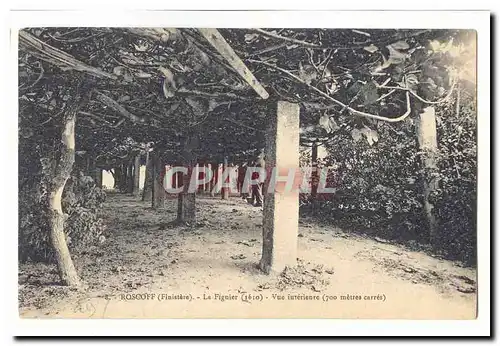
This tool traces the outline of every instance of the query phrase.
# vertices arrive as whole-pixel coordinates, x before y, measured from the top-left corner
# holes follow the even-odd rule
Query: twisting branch
[[[300,45],[306,47],[315,48],[319,48],[320,46],[316,44],[287,37],[276,34],[260,29],[252,29],[257,32],[258,32],[263,35],[277,39]]]
[[[400,90],[408,92],[414,97],[420,101],[426,104],[439,104],[444,102],[449,99],[456,86],[457,82],[457,79],[455,79],[447,94],[442,98],[436,101],[430,101],[423,98],[413,91],[411,89],[402,87],[395,86],[377,85],[377,88],[384,89]]]
[[[252,98],[248,97],[240,96],[233,93],[227,92],[222,93],[214,92],[211,93],[198,90],[190,90],[183,87],[181,87],[175,92],[179,94],[193,95],[198,97],[213,98],[228,98],[242,100],[253,100],[257,99],[252,97]]]
[[[428,29],[417,31],[413,31],[406,33],[402,34],[399,32],[392,36],[383,38],[378,40],[368,40],[365,42],[352,44],[348,45],[330,46],[320,45],[308,42],[290,38],[282,36],[260,29],[253,29],[253,30],[269,37],[271,37],[306,47],[314,49],[333,49],[344,50],[363,49],[367,46],[371,44],[380,45],[385,44],[399,40],[404,40],[413,37],[420,36],[431,31]]]
[[[332,97],[326,93],[315,87],[306,83],[302,79],[288,71],[277,66],[258,60],[248,59],[249,62],[252,62],[265,65],[269,67],[279,71],[285,74],[308,87],[324,97],[340,106],[354,114],[368,118],[389,122],[399,122],[404,120],[411,112],[411,108],[409,94],[408,90],[406,93],[407,106],[407,110],[405,113],[394,118],[385,117],[374,114],[363,112],[355,109]]]

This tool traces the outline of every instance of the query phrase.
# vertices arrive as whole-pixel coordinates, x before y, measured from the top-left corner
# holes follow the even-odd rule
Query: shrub
[[[63,210],[66,215],[65,230],[69,247],[74,248],[96,242],[105,230],[104,224],[99,216],[99,211],[105,199],[105,193],[97,187],[91,178],[80,173],[76,173],[71,176],[65,187],[62,204]],[[43,186],[39,181],[32,181],[31,184],[26,184],[20,189],[19,202],[19,232],[18,245],[20,261],[53,261],[53,253],[50,245],[48,220],[40,205],[44,195]]]

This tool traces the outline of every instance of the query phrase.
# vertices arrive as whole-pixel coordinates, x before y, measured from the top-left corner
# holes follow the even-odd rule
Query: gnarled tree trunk
[[[56,156],[53,162],[53,170],[51,170],[52,175],[48,179],[48,187],[46,205],[50,228],[50,240],[54,251],[57,266],[60,277],[64,285],[75,286],[80,286],[80,280],[74,266],[66,240],[64,229],[66,215],[63,212],[61,203],[63,191],[67,181],[71,173],[75,159],[75,129],[76,115],[80,106],[76,104],[69,108],[68,112],[64,116],[61,133],[61,141],[57,145],[56,151]]]

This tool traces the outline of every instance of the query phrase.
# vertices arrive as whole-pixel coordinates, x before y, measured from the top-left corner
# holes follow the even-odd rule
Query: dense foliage
[[[338,224],[353,226],[360,231],[374,234],[398,241],[415,241],[425,244],[428,237],[422,205],[422,181],[424,174],[419,156],[413,120],[409,119],[396,127],[386,123],[379,123],[377,127],[378,141],[372,143],[352,132],[340,131],[325,145],[329,153],[324,159],[325,165],[335,167],[337,192],[331,200],[319,200],[320,206],[317,212],[323,217]],[[476,114],[474,97],[470,94],[466,97],[462,97],[461,107],[457,113],[456,99],[437,107],[438,143],[439,152],[438,165],[439,188],[432,198],[438,218],[440,237],[437,250],[452,258],[459,259],[471,264],[475,263],[476,231]],[[302,207],[306,211],[308,202]]]

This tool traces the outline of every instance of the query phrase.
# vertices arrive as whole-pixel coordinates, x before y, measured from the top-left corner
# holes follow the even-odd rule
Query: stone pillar
[[[265,195],[263,223],[263,241],[262,256],[259,267],[266,273],[279,273],[287,266],[296,266],[299,207],[299,191],[295,186],[291,193],[283,190],[278,187],[273,191],[268,191],[268,182],[262,191]],[[277,106],[277,113],[271,118],[266,135],[266,157],[265,162],[267,171],[271,173],[273,168],[278,167],[277,171],[282,173],[290,169],[299,170],[299,121],[300,109],[298,104],[280,101]]]
[[[438,149],[437,144],[437,134],[435,108],[431,106],[422,109],[419,106],[416,110],[418,113],[416,119],[416,131],[420,152],[422,152],[422,161],[424,168],[423,205],[429,228],[429,241],[433,246],[437,245],[438,235],[438,227],[436,217],[434,210],[434,206],[430,199],[431,194],[438,189],[439,182],[436,174],[438,169],[437,162]]]

